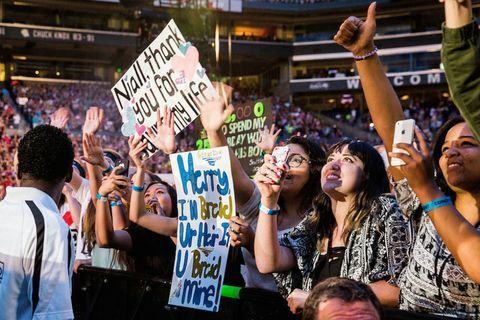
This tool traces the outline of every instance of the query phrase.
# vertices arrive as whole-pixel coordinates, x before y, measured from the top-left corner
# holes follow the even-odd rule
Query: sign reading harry
[[[221,290],[227,261],[229,244],[229,220],[235,212],[235,202],[228,147],[216,148],[169,155],[177,191],[179,216],[178,221],[178,238],[175,263],[170,294],[169,304],[217,312],[219,308]]]
[[[166,105],[175,111],[175,133],[177,134],[197,118],[200,112],[198,107],[217,95],[216,92],[207,76],[204,69],[199,62],[199,53],[197,49],[184,39],[180,31],[172,19],[158,37],[144,50],[133,64],[111,90],[123,119],[122,134],[126,136],[131,136],[135,134],[142,136],[142,140],[148,142],[144,157],[150,157],[158,150],[151,142],[145,131],[150,126],[155,135],[156,111]]]

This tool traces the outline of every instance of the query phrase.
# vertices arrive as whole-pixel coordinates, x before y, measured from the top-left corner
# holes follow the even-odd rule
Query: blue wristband
[[[450,197],[446,196],[434,200],[422,205],[423,210],[425,214],[427,214],[431,211],[438,208],[450,205],[454,204],[453,203]]]
[[[259,211],[268,215],[273,216],[278,215],[280,213],[280,209],[275,209],[271,209],[267,207],[262,204],[260,204],[259,209]],[[278,206],[276,207],[278,208]]]
[[[121,200],[116,200],[118,201],[114,201],[110,202],[110,206],[112,207],[119,206],[123,204]]]
[[[136,192],[140,192],[144,191],[145,185],[141,186],[141,187],[134,185],[132,186],[132,190]]]
[[[98,193],[96,195],[96,199],[102,201],[102,202],[106,202],[108,201],[108,197],[107,196],[103,196]]]

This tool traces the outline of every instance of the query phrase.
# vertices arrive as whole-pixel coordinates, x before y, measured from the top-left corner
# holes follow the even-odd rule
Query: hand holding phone
[[[285,147],[277,147],[273,150],[272,155],[275,158],[277,167],[283,169],[284,164],[286,164],[290,151],[289,147],[287,146],[283,146]]]
[[[116,173],[117,175],[121,175],[127,177],[128,177],[129,169],[129,160],[127,159],[120,159],[115,162],[115,167],[120,167],[120,169],[118,169]]]
[[[396,122],[395,128],[394,139],[393,144],[405,143],[406,144],[413,144],[414,138],[415,120],[411,119],[401,120]],[[393,158],[392,156],[391,161],[391,166],[399,166],[406,165],[404,161],[398,158]],[[394,153],[400,153],[409,154],[405,150],[394,147],[391,148]]]

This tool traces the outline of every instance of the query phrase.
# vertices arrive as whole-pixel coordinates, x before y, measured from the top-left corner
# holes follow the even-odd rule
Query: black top
[[[332,277],[336,277],[340,276],[343,259],[344,259],[345,247],[329,247],[327,253],[323,255],[320,255],[318,262],[314,271],[313,281],[313,285]]]
[[[158,234],[142,227],[134,225],[125,230],[129,233],[132,240],[133,247],[129,254],[134,260],[135,272],[153,275],[166,279],[171,279],[173,271],[176,247],[170,237]]]

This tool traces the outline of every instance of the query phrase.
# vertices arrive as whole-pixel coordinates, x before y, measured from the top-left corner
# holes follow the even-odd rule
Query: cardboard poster
[[[227,262],[230,237],[228,233],[230,217],[235,214],[235,202],[230,162],[229,151],[227,147],[171,154],[170,159],[177,192],[179,217],[178,222],[178,233],[176,255],[170,295],[169,304],[216,312],[219,310],[220,297]]]
[[[228,143],[241,163],[243,168],[248,175],[252,177],[263,163],[262,151],[256,145],[254,141],[258,140],[260,135],[258,131],[266,126],[269,130],[272,123],[271,109],[272,104],[270,99],[263,99],[254,101],[248,101],[244,103],[239,103],[234,105],[235,111],[227,121],[222,128]],[[197,150],[208,149],[210,145],[204,130],[199,130],[196,146]]]
[[[121,131],[124,136],[141,135],[143,141],[149,141],[144,156],[149,158],[158,150],[151,142],[145,132],[147,127],[152,129],[155,134],[156,114],[157,109],[163,110],[164,105],[175,110],[175,133],[177,134],[197,118],[200,112],[198,107],[217,95],[216,92],[199,61],[199,52],[192,44],[186,41],[172,19],[160,34],[140,55],[111,90],[119,111],[122,115],[123,124]]]

